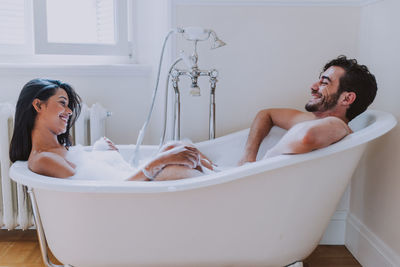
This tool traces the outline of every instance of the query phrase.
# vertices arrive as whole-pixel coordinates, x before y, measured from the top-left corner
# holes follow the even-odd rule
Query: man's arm
[[[258,112],[251,126],[249,134],[245,148],[244,154],[242,158],[239,162],[239,166],[247,162],[254,162],[256,158],[260,145],[262,141],[268,134],[271,128],[275,125],[284,129],[288,130],[294,125],[300,122],[313,119],[314,115],[310,113],[307,113],[292,109],[266,109]]]
[[[350,133],[351,131],[347,124],[337,117],[326,117],[326,118],[303,122],[296,125],[291,128],[274,147],[267,152],[264,158],[282,154],[296,154],[305,153],[328,146],[340,140]]]

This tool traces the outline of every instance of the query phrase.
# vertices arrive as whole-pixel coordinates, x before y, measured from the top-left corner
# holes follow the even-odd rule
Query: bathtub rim
[[[153,193],[183,191],[220,184],[264,172],[307,161],[326,156],[359,146],[387,133],[398,123],[392,114],[386,112],[373,110],[369,110],[365,112],[365,116],[372,115],[375,121],[366,127],[347,136],[340,141],[325,148],[313,151],[308,153],[295,155],[281,155],[230,169],[220,172],[198,177],[179,180],[150,182],[138,181],[104,181],[82,180],[74,180],[54,178],[37,174],[29,170],[26,161],[18,161],[13,164],[10,169],[10,177],[16,182],[32,188],[37,188],[63,192],[98,193]],[[218,143],[241,134],[250,129],[245,129],[218,138],[197,143],[198,147],[206,146],[210,143],[218,144]],[[121,145],[117,147],[123,148],[130,147],[133,145]]]

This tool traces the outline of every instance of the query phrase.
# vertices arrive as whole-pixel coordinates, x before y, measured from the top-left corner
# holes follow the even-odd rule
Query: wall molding
[[[17,75],[19,76],[24,75],[54,76],[129,76],[133,77],[142,76],[147,76],[151,75],[152,70],[151,66],[134,64],[125,64],[103,65],[88,65],[72,64],[68,65],[54,64],[11,64],[8,63],[4,64],[0,64],[0,75]]]
[[[345,243],[346,226],[346,222],[348,211],[346,210],[337,210],[332,217],[325,231],[323,236],[320,241],[319,244],[324,245],[344,245]]]
[[[305,0],[243,0],[172,0],[173,5],[196,5],[227,6],[338,6],[361,7],[365,6],[379,2],[384,0]]]
[[[378,237],[366,226],[357,218],[350,213],[347,219],[346,230],[346,238],[345,245],[354,256],[364,267],[387,266],[393,267],[400,266],[400,256]]]

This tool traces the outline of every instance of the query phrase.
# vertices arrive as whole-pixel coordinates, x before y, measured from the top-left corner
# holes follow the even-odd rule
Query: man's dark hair
[[[350,106],[346,112],[347,119],[351,120],[358,115],[365,111],[367,108],[373,101],[376,95],[377,89],[377,85],[376,80],[374,75],[369,72],[368,68],[364,65],[359,65],[356,59],[348,59],[342,55],[337,58],[330,61],[324,66],[323,71],[326,71],[329,67],[334,66],[339,66],[345,70],[345,74],[340,78],[340,82],[338,90],[338,96],[343,92],[354,92],[356,95],[356,99]]]

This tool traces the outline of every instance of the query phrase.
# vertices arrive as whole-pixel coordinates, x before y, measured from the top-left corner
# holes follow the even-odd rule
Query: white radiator
[[[33,219],[29,201],[27,195],[22,186],[12,181],[9,176],[9,168],[11,164],[9,157],[9,146],[13,129],[13,122],[15,111],[15,106],[8,103],[0,103],[0,181],[0,228],[9,230],[16,229],[27,229],[33,226]],[[81,114],[71,132],[73,144],[92,145],[96,140],[105,135],[105,119],[112,114],[99,104],[97,103],[90,108],[85,104],[83,104]]]

